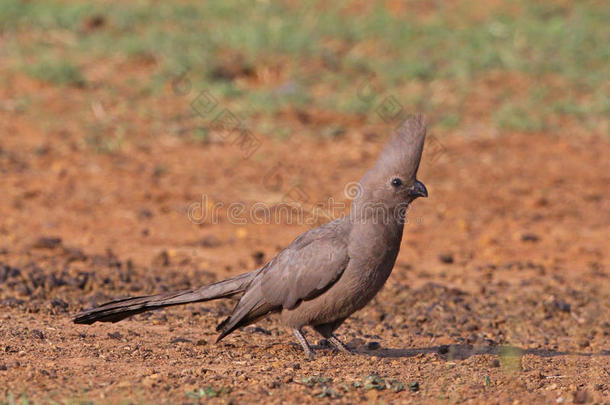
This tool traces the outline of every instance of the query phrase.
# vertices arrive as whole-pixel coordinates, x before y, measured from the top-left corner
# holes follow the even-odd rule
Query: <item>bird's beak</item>
[[[410,190],[410,194],[413,198],[422,197],[428,197],[428,192],[424,184],[418,180],[415,180],[415,182],[413,186],[412,186]]]

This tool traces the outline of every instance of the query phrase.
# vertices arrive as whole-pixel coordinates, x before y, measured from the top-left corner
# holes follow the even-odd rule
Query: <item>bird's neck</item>
[[[384,228],[388,231],[394,233],[399,231],[401,236],[404,226],[406,209],[402,206],[390,206],[381,202],[376,202],[368,200],[364,202],[358,200],[354,200],[351,206],[349,217],[351,224],[356,227],[361,226],[371,226]]]
[[[357,211],[351,211],[349,219],[351,227],[350,233],[356,242],[355,247],[356,250],[366,255],[371,254],[378,255],[382,252],[393,252],[397,253],[400,247],[404,228],[404,222],[380,213],[376,214],[373,212],[358,214]],[[385,254],[379,256],[385,258]]]

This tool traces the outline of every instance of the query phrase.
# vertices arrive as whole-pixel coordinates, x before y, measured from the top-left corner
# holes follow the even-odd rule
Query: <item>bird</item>
[[[381,290],[391,273],[399,253],[405,222],[406,210],[415,199],[429,196],[426,187],[417,177],[426,134],[426,124],[422,114],[416,114],[404,121],[382,149],[375,163],[356,185],[349,213],[303,233],[260,268],[238,276],[193,289],[115,300],[76,314],[72,321],[77,324],[91,324],[95,322],[117,322],[133,315],[159,308],[232,297],[241,295],[230,315],[217,325],[217,343],[238,328],[251,324],[270,314],[279,314],[280,323],[291,330],[308,360],[315,359],[314,351],[303,334],[303,328],[311,327],[340,352],[352,353],[336,336],[335,332],[350,315],[364,307]]]

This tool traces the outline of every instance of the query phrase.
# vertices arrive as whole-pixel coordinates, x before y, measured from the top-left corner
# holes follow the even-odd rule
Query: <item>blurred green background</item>
[[[407,111],[424,111],[438,131],[466,135],[481,124],[486,132],[549,132],[564,136],[576,132],[608,135],[610,76],[610,4],[606,1],[539,1],[448,2],[440,1],[374,2],[352,1],[327,2],[219,1],[208,2],[114,1],[38,1],[3,0],[0,4],[0,28],[3,36],[0,67],[6,84],[14,74],[24,72],[28,76],[62,88],[88,89],[107,99],[129,98],[128,110],[152,122],[150,131],[165,131],[168,120],[183,128],[174,130],[197,141],[206,137],[205,129],[190,130],[188,101],[181,101],[181,108],[164,114],[151,114],[144,100],[178,96],[180,91],[165,95],[172,82],[185,75],[189,91],[207,90],[245,120],[260,134],[279,137],[289,136],[298,129],[291,125],[296,116],[304,125],[301,131],[331,136],[342,133],[351,125],[375,124],[382,121],[371,105],[358,96],[358,86],[370,78],[383,96],[393,95]],[[37,106],[34,92],[19,99],[20,109]],[[122,128],[119,136],[129,136],[130,128]]]

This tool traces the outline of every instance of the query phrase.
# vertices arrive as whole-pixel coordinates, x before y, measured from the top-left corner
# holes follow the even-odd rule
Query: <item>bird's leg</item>
[[[330,344],[339,351],[348,354],[352,354],[352,352],[335,336],[333,332],[343,321],[343,319],[333,323],[318,325],[314,326],[315,330],[326,339],[327,339]]]
[[[348,354],[353,354],[334,334],[330,334],[332,335],[328,338],[328,340],[335,348],[341,352]]]
[[[314,354],[306,339],[302,333],[299,329],[294,328],[292,331],[297,340],[303,348],[305,355],[308,360],[313,360],[314,358]]]

